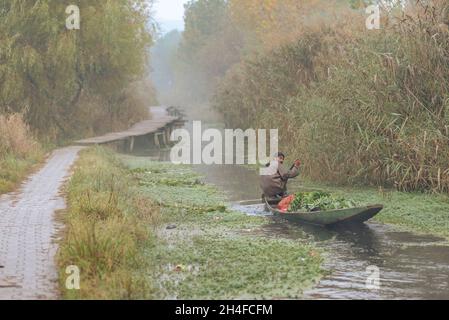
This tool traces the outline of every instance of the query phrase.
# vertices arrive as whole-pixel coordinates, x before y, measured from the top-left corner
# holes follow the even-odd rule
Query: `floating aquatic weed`
[[[302,211],[306,211],[311,212],[316,211],[333,210],[351,208],[358,206],[354,201],[350,199],[346,199],[342,197],[338,197],[329,193],[325,192],[314,192],[299,192],[294,195],[294,199],[291,203],[289,207],[289,212]]]

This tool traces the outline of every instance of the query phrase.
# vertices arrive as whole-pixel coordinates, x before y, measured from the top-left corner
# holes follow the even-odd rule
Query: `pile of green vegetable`
[[[293,212],[304,211],[311,212],[331,210],[343,209],[356,207],[357,205],[353,200],[335,196],[329,193],[325,192],[299,192],[295,194],[295,199],[291,203],[288,210],[289,212]]]

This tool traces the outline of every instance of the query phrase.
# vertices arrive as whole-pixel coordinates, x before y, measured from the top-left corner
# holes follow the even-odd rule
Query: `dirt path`
[[[82,147],[67,147],[53,152],[43,168],[29,178],[17,192],[0,196],[0,300],[17,299],[58,299],[57,280],[57,271],[54,258],[57,246],[54,242],[59,225],[54,219],[55,211],[66,208],[64,199],[60,194],[61,187],[70,173],[70,169]]]

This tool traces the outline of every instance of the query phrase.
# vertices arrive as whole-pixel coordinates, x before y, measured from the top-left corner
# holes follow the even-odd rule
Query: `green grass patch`
[[[67,227],[57,255],[60,278],[60,287],[65,299],[142,299],[151,297],[153,288],[152,283],[145,275],[149,262],[143,257],[144,249],[152,245],[153,238],[150,226],[158,225],[159,207],[147,198],[139,197],[138,187],[132,177],[122,166],[113,153],[104,149],[97,148],[82,151],[76,165],[75,172],[67,187],[68,208],[62,217]],[[65,268],[73,264],[80,268],[81,290],[67,290],[65,286],[66,277]]]
[[[14,190],[17,186],[32,170],[34,165],[41,162],[44,158],[44,152],[45,148],[42,148],[41,144],[36,141],[29,127],[24,119],[23,114],[0,114],[0,194]]]
[[[22,182],[32,171],[33,167],[43,161],[44,157],[44,153],[40,151],[37,151],[30,154],[25,157],[18,156],[10,154],[0,155],[0,194],[6,193],[14,190],[20,182]]]

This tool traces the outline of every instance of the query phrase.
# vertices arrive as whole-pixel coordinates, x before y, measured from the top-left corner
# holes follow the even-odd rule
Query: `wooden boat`
[[[328,226],[346,223],[362,223],[367,221],[375,216],[383,209],[383,205],[374,205],[370,206],[335,210],[308,212],[282,212],[277,209],[277,206],[280,200],[271,200],[264,198],[264,200],[266,207],[273,215],[278,216],[290,221],[295,222],[304,223],[321,226]]]

